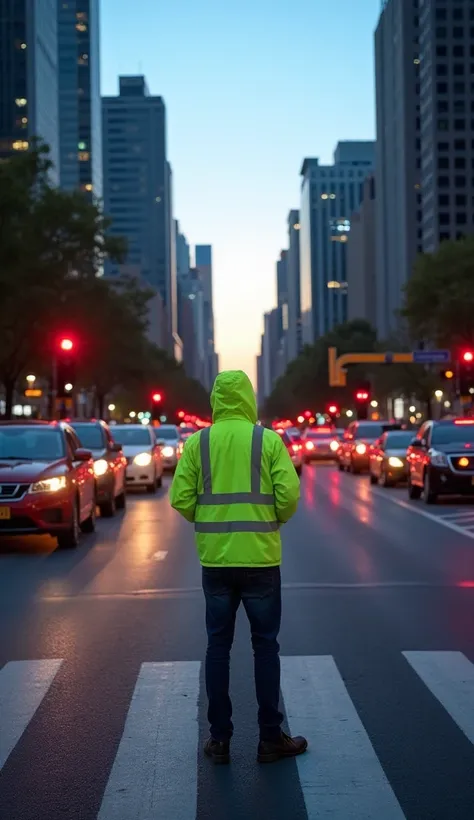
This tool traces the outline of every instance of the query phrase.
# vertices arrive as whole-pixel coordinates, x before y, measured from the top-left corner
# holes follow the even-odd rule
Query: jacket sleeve
[[[176,469],[170,490],[169,495],[171,506],[183,516],[188,521],[194,523],[198,492],[198,479],[199,471],[196,464],[194,442],[190,438],[184,448]]]
[[[296,512],[300,495],[300,481],[287,450],[280,437],[278,436],[274,449],[271,472],[273,484],[277,517],[281,523],[286,523]]]

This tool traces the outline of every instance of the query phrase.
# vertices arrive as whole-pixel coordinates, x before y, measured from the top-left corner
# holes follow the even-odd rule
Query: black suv
[[[122,450],[122,445],[114,441],[110,428],[103,420],[68,420],[69,425],[74,428],[81,442],[82,446],[91,451],[94,459],[94,471],[96,482],[97,503],[103,517],[112,517],[118,509],[125,509],[126,503],[126,460]]]
[[[423,424],[407,450],[407,459],[409,467],[408,490],[410,499],[419,499],[423,493],[424,501],[429,504],[436,503],[438,495],[474,495],[474,419],[461,418],[444,421],[429,421]]]

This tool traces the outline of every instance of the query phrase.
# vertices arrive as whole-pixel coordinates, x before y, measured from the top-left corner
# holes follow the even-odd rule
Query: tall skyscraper
[[[58,69],[60,128],[60,184],[67,190],[81,189],[87,197],[102,199],[103,194],[102,153],[102,125],[100,83],[99,0],[57,0],[58,12]]]
[[[376,146],[375,181],[377,196],[376,255],[377,309],[377,327],[381,338],[386,337],[397,328],[398,320],[396,312],[402,305],[403,287],[410,275],[417,251],[422,250],[420,169],[421,163],[420,57],[421,3],[417,0],[384,0],[381,14],[375,34],[376,116],[377,139]],[[433,83],[436,90],[436,78]]]
[[[171,172],[166,153],[166,114],[164,100],[158,96],[150,96],[144,76],[119,77],[119,96],[103,98],[104,174],[104,211],[114,220],[110,232],[128,238],[128,263],[138,266],[145,281],[159,292],[166,308],[168,328],[168,348],[176,354],[176,341],[173,334],[177,333],[176,296],[176,273],[175,228],[172,218],[172,195]],[[119,274],[118,266],[106,263],[106,275]]]
[[[377,202],[374,176],[372,175],[365,179],[363,197],[359,210],[353,213],[351,217],[351,229],[347,246],[348,313],[348,320],[361,319],[367,320],[372,326],[376,327],[376,270],[375,259],[376,237],[376,220]]]
[[[288,363],[296,359],[301,350],[301,307],[300,284],[300,238],[299,210],[291,210],[288,215],[288,235],[287,268],[287,292],[288,314],[287,347],[287,357]]]
[[[288,279],[287,266],[287,250],[282,250],[280,254],[280,258],[277,262],[276,266],[277,282],[277,305],[280,306],[287,303],[288,297],[288,290],[287,283]]]
[[[301,170],[302,180],[300,219],[301,308],[307,320],[303,325],[303,342],[311,344],[317,338],[331,330],[334,326],[347,320],[346,244],[350,227],[350,216],[362,200],[364,179],[373,167],[375,147],[372,141],[356,141],[352,142],[339,142],[334,153],[334,165],[321,167],[317,158],[305,158]]]
[[[50,157],[54,165],[50,179],[56,184],[59,180],[59,147],[57,37],[57,0],[0,0],[0,159],[10,156],[13,152],[27,150],[33,137],[40,137],[50,146]]]
[[[216,374],[215,369],[216,365],[215,356],[214,322],[213,305],[213,279],[212,256],[212,246],[208,245],[197,245],[195,248],[195,263],[198,274],[202,284],[204,304],[204,322],[206,337],[207,348],[206,363],[206,372],[204,382],[205,386],[210,389]]]

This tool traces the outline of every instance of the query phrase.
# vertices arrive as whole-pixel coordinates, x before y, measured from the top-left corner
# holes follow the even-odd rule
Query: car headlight
[[[170,446],[166,446],[161,449],[162,454],[165,458],[169,458],[173,456],[174,454],[174,448]]]
[[[335,440],[333,440],[332,442],[331,440],[330,447],[331,451],[336,452],[339,448],[339,442]]]
[[[31,493],[51,492],[55,492],[67,488],[67,480],[66,476],[60,476],[39,481],[32,484],[30,488]]]
[[[152,460],[152,457],[150,453],[145,452],[139,454],[134,457],[134,464],[140,467],[144,467],[149,466]]]
[[[109,466],[108,462],[104,459],[99,459],[94,462],[94,474],[98,477],[103,476],[107,471]]]
[[[431,450],[430,455],[431,459],[431,463],[433,466],[444,467],[448,467],[448,460],[446,454],[442,452],[435,450]]]
[[[364,455],[366,453],[367,449],[366,445],[362,443],[360,443],[356,445],[355,449],[357,454],[362,455]]]
[[[403,468],[404,464],[402,460],[400,458],[392,456],[393,457],[389,457],[388,462],[389,466],[395,468]]]

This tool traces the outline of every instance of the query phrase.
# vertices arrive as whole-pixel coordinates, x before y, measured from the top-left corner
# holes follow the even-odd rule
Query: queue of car
[[[97,510],[104,517],[113,517],[117,510],[125,510],[128,489],[137,488],[153,493],[161,486],[164,470],[174,471],[180,454],[180,433],[175,425],[154,426],[138,424],[116,424],[111,426],[100,420],[73,419],[65,421],[48,421],[30,420],[0,421],[0,536],[12,536],[48,534],[56,538],[59,548],[76,548],[81,534],[95,531]]]

